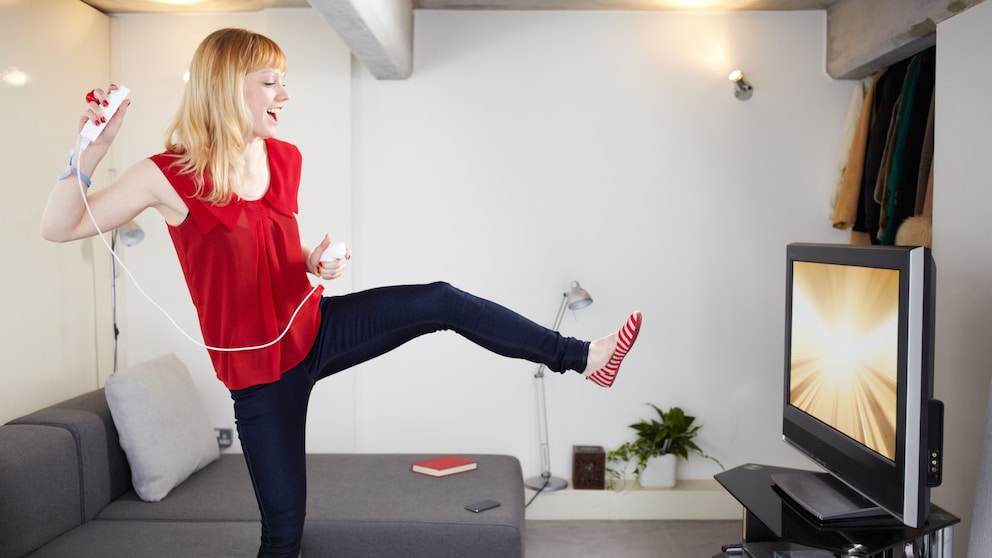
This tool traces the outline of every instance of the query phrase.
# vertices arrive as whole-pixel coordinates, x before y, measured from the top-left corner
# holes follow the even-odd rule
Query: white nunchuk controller
[[[129,89],[124,86],[118,86],[117,89],[109,91],[107,97],[108,105],[103,108],[105,118],[109,121],[117,111],[122,103],[129,94]],[[98,125],[93,124],[92,121],[87,121],[80,132],[81,136],[90,142],[94,141],[98,137],[105,127],[106,123]]]
[[[328,262],[344,258],[346,254],[346,247],[344,242],[340,242],[330,246],[321,254],[320,259],[322,261]]]

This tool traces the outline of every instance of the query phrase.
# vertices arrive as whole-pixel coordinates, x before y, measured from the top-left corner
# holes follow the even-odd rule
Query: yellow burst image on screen
[[[899,270],[794,261],[793,270],[790,394],[790,404],[859,442],[893,461],[896,449]]]

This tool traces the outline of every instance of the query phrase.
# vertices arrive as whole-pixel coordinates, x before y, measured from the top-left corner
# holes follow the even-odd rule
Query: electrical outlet
[[[233,430],[229,428],[215,428],[215,431],[218,445],[220,449],[223,449],[231,447],[233,443]]]

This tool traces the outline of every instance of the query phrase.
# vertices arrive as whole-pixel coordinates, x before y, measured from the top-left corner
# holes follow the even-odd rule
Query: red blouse
[[[167,152],[151,157],[186,203],[190,214],[183,223],[169,229],[199,319],[204,344],[219,348],[253,347],[271,342],[284,331],[293,313],[313,288],[307,276],[296,217],[302,156],[294,145],[269,138],[266,143],[270,174],[269,188],[260,200],[247,201],[235,196],[226,206],[217,206],[196,198],[194,179],[172,165],[177,155]],[[322,286],[302,306],[286,336],[270,347],[243,351],[208,350],[218,378],[232,391],[278,380],[281,374],[302,361],[314,343],[320,321],[319,303]]]

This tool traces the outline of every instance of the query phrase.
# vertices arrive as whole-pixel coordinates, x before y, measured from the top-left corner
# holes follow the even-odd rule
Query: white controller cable
[[[270,347],[274,345],[287,335],[298,314],[309,299],[321,285],[315,285],[297,307],[291,316],[285,328],[278,337],[267,343],[252,346],[236,347],[217,347],[208,345],[198,340],[185,331],[168,312],[151,297],[141,286],[130,270],[121,259],[105,237],[105,233],[98,224],[88,202],[86,188],[82,180],[82,173],[76,172],[77,181],[86,211],[100,239],[116,262],[124,271],[142,296],[166,317],[180,333],[193,343],[205,349],[222,352],[232,352],[258,350]],[[82,168],[82,155],[90,141],[80,136],[76,146],[77,168]]]

